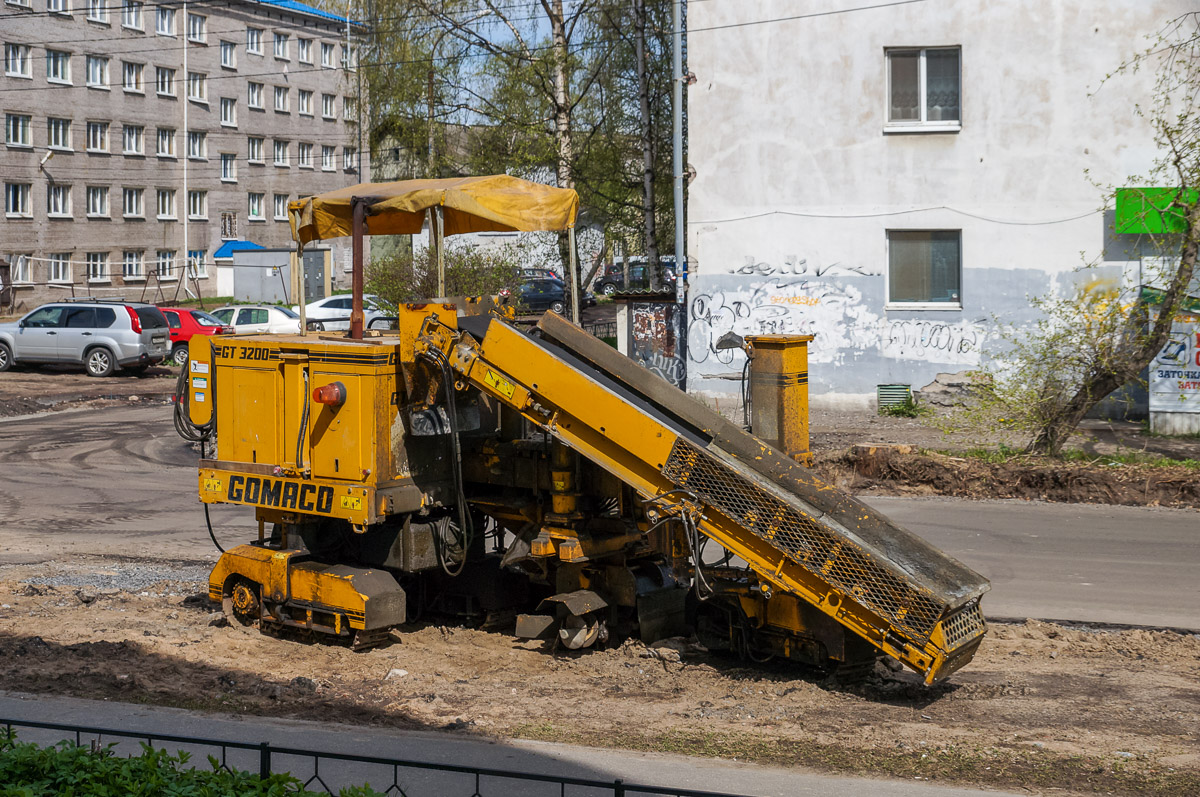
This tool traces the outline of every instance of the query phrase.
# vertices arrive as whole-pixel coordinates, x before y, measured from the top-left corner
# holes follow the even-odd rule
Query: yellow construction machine
[[[427,215],[437,235],[490,230],[573,230],[578,201],[575,193],[502,176],[359,185],[291,203],[293,234],[299,247],[316,240],[353,235],[353,311],[349,333],[194,337],[178,406],[180,432],[201,442],[199,500],[253,506],[259,525],[258,538],[224,552],[210,577],[209,592],[235,623],[338,637],[359,648],[377,644],[419,618],[474,623],[577,649],[636,636],[648,642],[676,634],[696,634],[705,646],[761,661],[774,657],[861,675],[882,653],[897,658],[932,684],[969,662],[987,630],[979,605],[988,581],[873,510],[814,477],[807,467],[712,411],[557,314],[546,313],[533,328],[515,325],[513,308],[488,297],[401,305],[395,331],[362,330],[363,236],[420,232]]]

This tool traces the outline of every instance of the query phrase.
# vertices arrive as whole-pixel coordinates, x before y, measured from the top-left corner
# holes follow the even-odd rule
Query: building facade
[[[816,335],[810,346],[810,384],[815,406],[871,406],[880,385],[926,386],[940,374],[977,368],[996,339],[997,323],[1032,321],[1031,298],[1079,279],[1078,266],[1094,262],[1114,278],[1140,266],[1139,240],[1114,233],[1104,187],[1127,185],[1131,175],[1146,174],[1158,153],[1149,126],[1135,111],[1153,94],[1152,70],[1104,79],[1151,42],[1145,37],[1192,8],[1180,0],[1076,0],[867,4],[832,3],[823,13],[798,16],[794,5],[773,0],[694,4],[689,7],[688,62],[698,81],[689,90],[689,162],[696,174],[689,193],[689,389],[712,394],[737,393],[743,354],[716,345],[723,334],[799,333]]]
[[[16,310],[73,295],[167,298],[217,294],[215,253],[228,241],[243,240],[271,248],[291,245],[287,200],[360,182],[359,81],[346,19],[288,0],[232,0],[226,3],[145,3],[133,0],[6,0],[0,11],[4,66],[0,81],[0,110],[6,122],[0,161],[6,208],[0,223],[0,258],[8,257]]]

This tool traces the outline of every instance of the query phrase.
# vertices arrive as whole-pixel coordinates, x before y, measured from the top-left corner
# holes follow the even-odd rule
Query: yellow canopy
[[[574,226],[578,207],[578,195],[574,190],[556,188],[505,175],[460,178],[413,180],[384,183],[364,183],[289,202],[289,210],[293,239],[303,244],[313,241],[352,235],[352,197],[369,198],[366,226],[367,234],[415,234],[420,232],[427,208],[444,207],[444,235],[451,235],[471,232],[563,230]]]

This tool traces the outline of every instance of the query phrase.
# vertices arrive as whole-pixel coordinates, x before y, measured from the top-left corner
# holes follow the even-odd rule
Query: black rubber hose
[[[310,406],[309,385],[308,371],[303,371],[304,391],[304,402],[302,416],[298,433],[296,452],[296,467],[298,471],[303,469],[303,447],[306,436]]]

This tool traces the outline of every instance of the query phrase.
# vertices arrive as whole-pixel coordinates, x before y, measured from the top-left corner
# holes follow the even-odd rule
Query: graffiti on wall
[[[810,263],[807,258],[801,258],[795,255],[784,256],[782,266],[756,260],[753,256],[746,256],[740,266],[730,266],[727,273],[751,276],[806,276],[819,277],[839,274],[865,276],[878,276],[883,273],[866,267],[836,262],[826,264]]]
[[[676,387],[685,388],[686,364],[683,348],[680,344],[683,314],[677,304],[661,302],[633,302],[630,307],[630,352],[633,359]]]
[[[1151,364],[1149,386],[1149,409],[1153,412],[1178,412],[1195,413],[1200,412],[1200,315],[1181,314],[1175,318],[1168,341]]]

